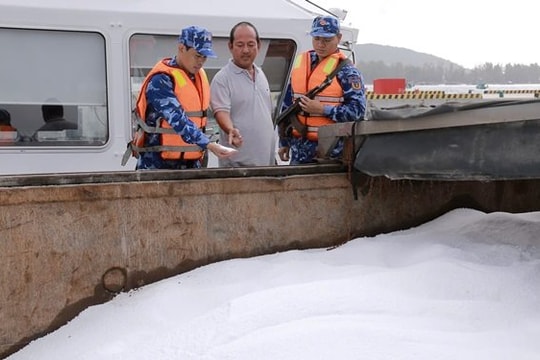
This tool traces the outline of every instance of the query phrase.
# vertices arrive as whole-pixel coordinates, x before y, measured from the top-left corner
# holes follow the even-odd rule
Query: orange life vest
[[[17,131],[17,129],[10,125],[0,125],[0,131],[12,132]]]
[[[310,90],[320,85],[326,78],[338,65],[341,59],[346,59],[345,55],[340,52],[330,55],[317,64],[312,72],[309,51],[298,56],[295,60],[291,75],[291,82],[293,97],[295,99],[305,94]],[[335,123],[333,120],[320,114],[316,114],[307,116],[302,112],[297,115],[299,122],[307,127],[307,139],[314,141],[318,141],[318,127]],[[336,106],[343,103],[343,91],[339,82],[335,76],[330,84],[313,98],[318,100],[323,104]],[[301,137],[300,131],[293,129],[292,134],[296,137]]]
[[[151,77],[156,74],[163,73],[171,77],[174,85],[174,92],[189,119],[200,129],[204,129],[207,122],[207,113],[210,101],[210,89],[208,79],[203,68],[195,76],[195,82],[193,82],[185,71],[177,67],[173,67],[168,65],[170,58],[166,58],[158,62],[146,77],[139,94],[136,107],[136,113],[139,119],[142,119],[141,128],[144,131],[138,131],[134,137],[132,149],[134,152],[151,151],[160,151],[162,159],[169,160],[197,160],[202,158],[205,151],[196,145],[186,143],[179,134],[174,131],[165,118],[159,119],[155,128],[145,126],[147,105],[146,90]],[[161,146],[149,148],[144,146],[144,133],[160,133]]]
[[[0,143],[3,144],[12,144],[17,141],[18,141],[19,137],[16,128],[10,125],[0,125]]]

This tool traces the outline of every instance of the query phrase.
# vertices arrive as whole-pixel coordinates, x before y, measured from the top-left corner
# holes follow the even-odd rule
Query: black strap
[[[319,86],[311,90],[313,90],[317,89],[317,91],[311,96],[310,97],[311,99],[317,94],[323,90],[328,86],[330,85],[333,79],[337,74],[346,64],[351,63],[349,59],[340,59],[340,61],[336,67],[325,79]]]

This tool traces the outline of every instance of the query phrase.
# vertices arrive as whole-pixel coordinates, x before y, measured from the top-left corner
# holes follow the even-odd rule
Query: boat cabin
[[[263,2],[240,0],[227,1],[205,0],[182,2],[167,0],[138,1],[126,0],[95,0],[91,2],[79,0],[29,0],[22,2],[15,0],[0,0],[0,49],[3,64],[0,68],[0,108],[9,112],[12,126],[17,130],[0,136],[0,174],[29,174],[108,171],[127,171],[135,169],[134,157],[126,166],[121,166],[121,158],[132,135],[131,111],[144,77],[159,59],[174,55],[180,29],[192,25],[204,26],[212,32],[217,59],[208,59],[205,66],[209,79],[227,62],[230,56],[227,45],[230,29],[239,21],[249,21],[257,27],[262,41],[262,48],[256,61],[263,69],[268,77],[275,106],[279,105],[294,56],[299,52],[311,48],[310,28],[312,19],[324,11],[308,2],[286,0]],[[51,107],[65,120],[63,125],[42,128],[45,124],[44,113]],[[357,30],[344,28],[344,45],[356,43]],[[215,132],[218,128],[209,126],[207,132]]]

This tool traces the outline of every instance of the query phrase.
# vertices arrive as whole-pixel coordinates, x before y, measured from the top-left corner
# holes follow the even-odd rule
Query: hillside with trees
[[[357,67],[363,72],[365,83],[372,83],[375,78],[405,78],[409,83],[420,84],[481,84],[486,83],[509,84],[514,83],[527,84],[540,83],[540,64],[494,64],[488,62],[471,70],[447,60],[428,54],[417,52],[409,49],[373,44],[356,44],[355,49]]]

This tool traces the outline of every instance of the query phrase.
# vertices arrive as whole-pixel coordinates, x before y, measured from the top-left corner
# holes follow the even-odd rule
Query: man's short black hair
[[[11,118],[10,114],[7,110],[3,109],[0,109],[0,125],[11,125]]]
[[[233,27],[230,32],[229,39],[229,43],[231,43],[231,45],[234,41],[234,35],[237,28],[241,26],[246,26],[251,27],[254,31],[256,36],[256,40],[259,45],[260,41],[260,40],[258,31],[256,27],[251,23],[247,21],[242,21],[233,26]]]
[[[43,106],[42,104],[42,114],[44,121],[48,121],[52,119],[61,118],[63,118],[64,114],[63,106],[61,105],[44,104]]]

